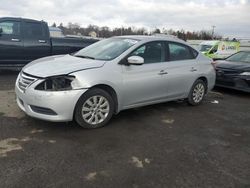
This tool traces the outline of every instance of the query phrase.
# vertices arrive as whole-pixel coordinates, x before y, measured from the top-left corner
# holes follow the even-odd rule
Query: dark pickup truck
[[[43,21],[39,21],[28,19],[16,18],[12,18],[7,17],[3,18],[0,18],[0,69],[10,69],[15,68],[22,67],[29,62],[36,59],[47,56],[54,55],[63,54],[67,54],[75,52],[99,40],[98,39],[90,38],[59,37],[51,37],[47,23]]]

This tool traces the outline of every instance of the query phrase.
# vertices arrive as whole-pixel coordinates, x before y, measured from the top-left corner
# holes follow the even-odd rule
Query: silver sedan
[[[120,37],[115,37],[103,40],[87,47],[74,54],[47,57],[33,61],[24,67],[17,78],[15,90],[17,98],[17,103],[20,108],[30,116],[41,119],[55,122],[76,120],[79,125],[86,128],[96,128],[106,125],[113,115],[118,113],[122,110],[169,101],[180,99],[187,99],[188,103],[192,105],[197,105],[202,102],[206,93],[214,87],[215,81],[215,71],[211,60],[194,49],[183,41],[173,37],[167,36],[124,36]]]

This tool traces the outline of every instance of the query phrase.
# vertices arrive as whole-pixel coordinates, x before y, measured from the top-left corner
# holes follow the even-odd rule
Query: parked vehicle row
[[[236,41],[218,41],[215,40],[211,41],[205,41],[201,42],[198,48],[203,54],[215,60],[216,70],[216,86],[234,89],[243,91],[250,92],[250,51],[239,51],[240,43]]]
[[[198,49],[205,55],[213,59],[222,59],[226,58],[231,55],[239,51],[240,47],[240,42],[236,41],[221,41],[214,40],[210,41],[204,41],[199,44]]]
[[[29,62],[39,58],[52,55],[63,54],[68,54],[79,50],[99,40],[95,39],[87,38],[59,37],[50,37],[49,29],[47,23],[43,21],[39,21],[28,19],[16,18],[12,18],[6,17],[4,18],[0,18],[0,69],[12,69],[18,67],[22,67]]]
[[[118,113],[122,110],[174,100],[181,99],[186,99],[192,105],[197,105],[202,102],[207,92],[213,88],[215,83],[215,70],[211,60],[181,40],[172,37],[142,36],[125,36],[121,37],[115,37],[103,40],[89,46],[74,54],[45,57],[34,61],[25,66],[20,73],[17,79],[15,88],[18,106],[30,116],[41,119],[51,121],[70,121],[74,119],[81,126],[87,128],[96,128],[106,125],[113,115]]]

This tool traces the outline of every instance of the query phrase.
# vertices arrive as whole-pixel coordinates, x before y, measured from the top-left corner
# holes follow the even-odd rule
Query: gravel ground
[[[202,105],[195,107],[188,106],[185,102],[172,102],[123,111],[112,119],[109,125],[103,128],[94,130],[86,130],[79,127],[74,123],[51,123],[38,120],[28,117],[19,110],[15,102],[14,84],[17,73],[13,72],[0,72],[0,187],[85,187],[123,187],[127,188],[154,187],[223,187],[227,188],[234,187],[250,188],[250,98],[249,94],[231,90],[217,89],[209,94]]]

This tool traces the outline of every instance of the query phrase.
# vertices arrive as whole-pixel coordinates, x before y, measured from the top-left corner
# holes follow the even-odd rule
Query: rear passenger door
[[[49,56],[50,54],[50,40],[48,30],[45,23],[41,22],[39,22],[24,20],[24,50],[25,58],[29,61],[31,61],[42,57]]]
[[[167,59],[169,60],[164,64],[166,65],[165,70],[167,74],[165,77],[167,84],[167,94],[168,98],[175,98],[186,97],[188,93],[194,82],[198,76],[199,68],[196,58],[198,54],[198,52],[190,47],[184,44],[176,42],[167,42],[166,46],[166,50],[168,55]]]
[[[0,65],[4,66],[4,64],[9,66],[13,64],[22,64],[23,58],[23,41],[21,33],[21,22],[18,20],[11,20],[5,19],[7,20],[0,20],[0,28],[2,29],[2,33],[0,33],[0,53],[1,51],[0,58]]]

